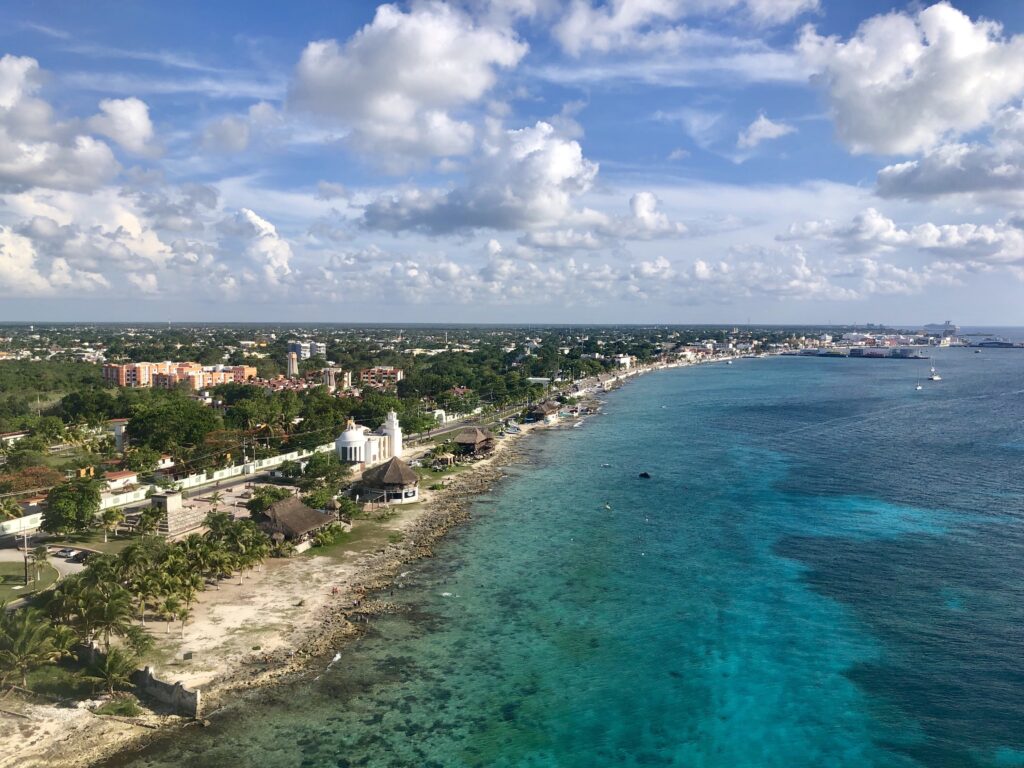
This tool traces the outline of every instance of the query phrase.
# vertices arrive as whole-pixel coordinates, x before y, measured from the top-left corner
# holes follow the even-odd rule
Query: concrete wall
[[[101,495],[100,504],[100,510],[102,511],[110,508],[117,507],[140,501],[145,499],[147,494],[153,486],[145,485],[134,490],[122,493],[105,493]]]
[[[129,678],[135,688],[136,694],[142,699],[148,699],[169,707],[176,715],[197,718],[201,716],[201,693],[199,689],[191,690],[184,687],[180,682],[171,684],[157,678],[155,670],[147,666],[143,669],[134,671]],[[80,662],[86,665],[96,665],[104,659],[104,653],[94,645],[76,644],[72,649]]]
[[[190,690],[178,682],[172,684],[158,679],[154,670],[147,666],[142,670],[138,670],[132,674],[131,679],[140,697],[151,699],[168,706],[178,715],[195,718],[199,718],[201,714],[201,693],[200,689]]]
[[[30,533],[38,529],[41,523],[42,517],[42,513],[40,512],[13,519],[0,523],[0,536],[13,535],[20,535],[26,531]]]

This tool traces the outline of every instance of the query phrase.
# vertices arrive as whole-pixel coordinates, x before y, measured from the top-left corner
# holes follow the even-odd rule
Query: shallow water
[[[475,520],[446,538],[431,561],[416,564],[395,597],[409,612],[381,619],[316,681],[278,689],[218,716],[211,728],[182,733],[112,764],[138,766],[651,766],[734,768],[778,766],[1024,766],[1024,350],[988,351],[981,355],[955,349],[936,352],[944,381],[913,390],[928,365],[910,361],[773,358],[663,372],[641,378],[608,398],[606,413],[576,429],[546,433],[526,441],[533,458],[475,506]]]

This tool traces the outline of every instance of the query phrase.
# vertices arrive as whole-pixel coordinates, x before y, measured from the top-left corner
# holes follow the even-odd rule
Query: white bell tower
[[[390,410],[387,414],[383,429],[383,433],[389,437],[391,453],[391,456],[395,456],[400,457],[403,450],[403,437],[397,414],[394,410]]]

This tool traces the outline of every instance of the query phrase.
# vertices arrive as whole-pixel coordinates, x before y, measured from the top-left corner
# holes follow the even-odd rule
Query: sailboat
[[[934,367],[930,367],[930,372],[929,381],[941,381],[942,377],[938,373]]]
[[[919,391],[922,390],[923,390],[923,385],[920,383],[920,379],[916,385],[915,390]]]

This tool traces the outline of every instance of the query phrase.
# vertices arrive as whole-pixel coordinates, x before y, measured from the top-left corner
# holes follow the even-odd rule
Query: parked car
[[[57,557],[66,559],[79,553],[79,550],[71,548],[64,548],[52,553]]]
[[[84,564],[97,553],[90,551],[79,551],[78,553],[68,558],[68,562],[78,564]]]

